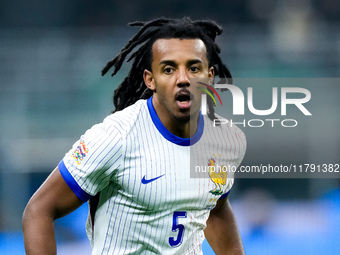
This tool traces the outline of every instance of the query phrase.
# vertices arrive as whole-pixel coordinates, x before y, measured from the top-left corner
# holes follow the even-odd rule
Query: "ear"
[[[214,79],[215,73],[214,68],[212,65],[209,69],[208,74],[208,78],[210,78]]]
[[[146,69],[145,69],[143,73],[143,78],[146,85],[149,89],[153,91],[155,90],[155,86],[152,72]]]
[[[209,85],[213,84],[214,83],[214,79],[215,75],[214,67],[213,66],[209,68],[208,73],[208,81]]]

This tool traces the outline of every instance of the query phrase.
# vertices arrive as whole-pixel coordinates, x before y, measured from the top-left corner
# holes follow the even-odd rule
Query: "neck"
[[[166,112],[162,111],[162,107],[158,107],[157,102],[155,102],[155,98],[153,98],[152,102],[158,117],[167,130],[171,132],[172,134],[182,138],[189,138],[193,136],[197,131],[199,119],[199,111],[190,116],[190,119],[188,120],[176,118],[175,116],[171,115],[170,115]]]
[[[161,119],[163,118],[159,117],[164,126],[173,134],[179,137],[184,138],[189,138],[193,136],[197,131],[199,118],[199,115],[196,116],[191,118],[191,120],[187,122],[183,123],[184,122],[179,120],[173,119],[171,120],[167,119],[163,120]]]

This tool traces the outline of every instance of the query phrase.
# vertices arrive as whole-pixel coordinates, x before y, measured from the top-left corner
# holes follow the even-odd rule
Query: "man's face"
[[[144,81],[149,88],[154,91],[154,96],[153,103],[156,111],[162,122],[175,120],[186,123],[198,116],[202,91],[194,87],[190,82],[190,78],[212,78],[214,75],[213,67],[209,68],[206,48],[202,40],[198,39],[158,39],[153,45],[152,50],[153,54],[152,71],[145,70],[144,75]]]

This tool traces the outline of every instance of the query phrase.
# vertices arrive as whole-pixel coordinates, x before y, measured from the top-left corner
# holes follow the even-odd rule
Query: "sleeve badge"
[[[78,165],[80,165],[82,160],[83,160],[89,151],[89,150],[86,146],[84,141],[82,140],[81,140],[75,151],[71,154],[71,157],[75,160]]]

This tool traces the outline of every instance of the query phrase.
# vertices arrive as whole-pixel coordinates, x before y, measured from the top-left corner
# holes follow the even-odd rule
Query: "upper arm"
[[[210,243],[211,237],[210,235],[214,236],[218,233],[226,239],[228,239],[229,233],[233,232],[234,226],[236,222],[235,221],[234,214],[231,206],[229,202],[228,197],[225,197],[225,198],[218,200],[216,205],[210,212],[209,217],[207,221],[207,228],[205,229],[205,233],[208,240]],[[227,234],[224,232],[227,231]]]
[[[209,218],[219,214],[222,214],[229,210],[231,210],[231,207],[228,198],[228,196],[224,196],[223,198],[218,200],[215,207],[210,211],[210,215]]]
[[[231,254],[244,255],[244,251],[241,238],[233,211],[227,197],[218,201],[215,208],[211,210],[210,215],[207,222],[207,227],[204,232],[207,240],[217,255],[218,254]]]
[[[61,174],[58,167],[50,174],[50,175],[32,197],[27,205],[25,212],[32,212],[36,214],[43,214],[53,218],[54,219],[62,217],[70,213],[82,205],[84,202],[80,200],[67,184]]]
[[[113,171],[119,167],[122,159],[122,136],[119,127],[120,123],[116,124],[117,120],[109,120],[108,121],[95,125],[90,129],[85,132],[66,154],[63,159],[38,190],[32,197],[27,206],[25,212],[43,213],[54,218],[58,218],[66,215],[76,209],[91,197],[95,195],[108,185],[112,177]]]

